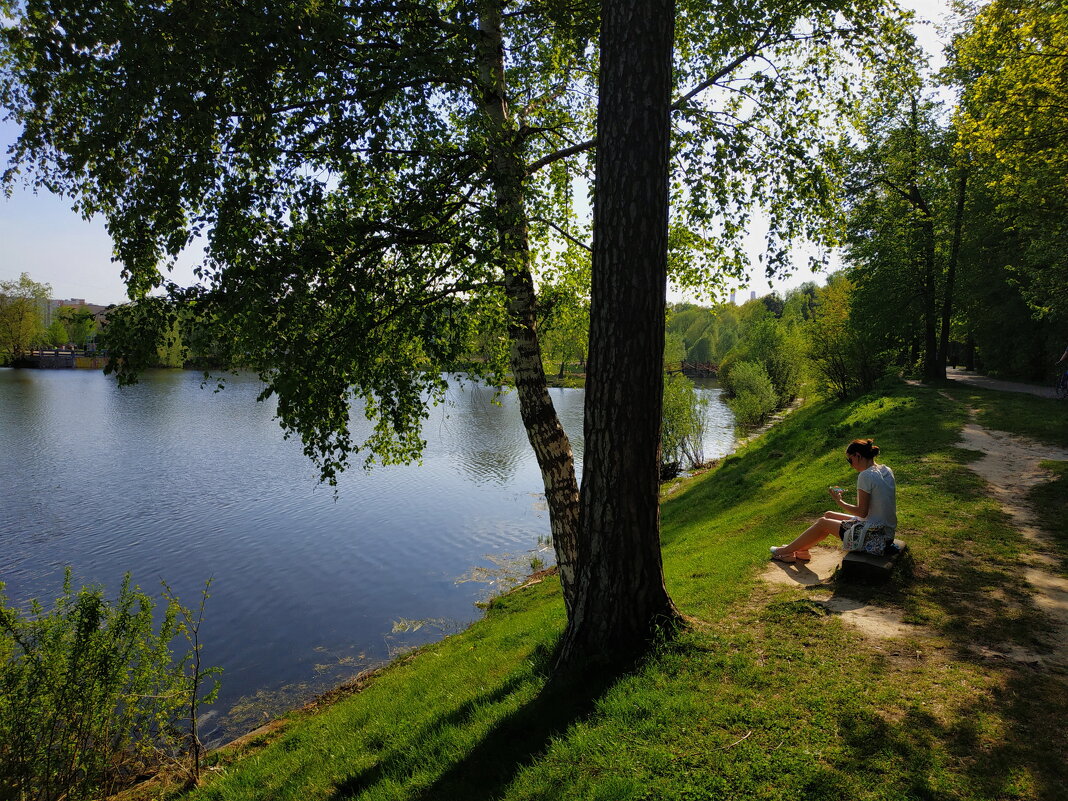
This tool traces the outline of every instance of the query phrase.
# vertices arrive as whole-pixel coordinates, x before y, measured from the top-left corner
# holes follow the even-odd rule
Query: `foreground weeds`
[[[946,392],[887,383],[880,391],[849,403],[812,402],[744,450],[680,489],[663,507],[664,570],[671,594],[693,624],[676,639],[659,644],[641,665],[621,676],[600,676],[582,686],[546,686],[548,658],[565,621],[558,586],[552,576],[492,602],[485,620],[382,671],[359,692],[214,757],[213,776],[194,799],[612,799],[1063,799],[1068,780],[1067,676],[996,655],[1016,649],[1041,653],[1050,628],[1017,571],[1027,546],[966,465],[976,455],[954,446],[970,405],[998,417],[1000,428],[1044,414],[1047,437],[1068,439],[1050,400],[1012,397],[1012,413],[1002,413],[993,392],[957,398]],[[760,582],[768,546],[784,542],[827,506],[825,486],[854,484],[842,454],[846,442],[857,436],[874,437],[899,479],[900,535],[910,542],[914,565],[885,587],[861,589],[835,585],[774,590]],[[819,602],[845,592],[864,603],[896,610],[914,625],[914,635],[882,640],[867,638]]]

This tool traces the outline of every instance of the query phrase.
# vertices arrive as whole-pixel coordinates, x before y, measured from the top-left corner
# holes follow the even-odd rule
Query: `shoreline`
[[[267,736],[285,729],[289,716],[311,714],[326,706],[363,691],[376,677],[398,665],[403,664],[423,651],[447,639],[461,635],[485,618],[485,609],[483,614],[461,630],[445,634],[440,638],[414,647],[410,650],[362,670],[335,686],[316,694],[308,701],[292,707],[261,725],[211,748],[208,754],[215,754],[234,748],[239,748],[260,736]],[[754,430],[744,435],[735,437],[733,450],[721,457],[711,460],[701,467],[687,472],[661,484],[661,502],[665,501],[700,477],[715,469],[725,460],[736,456],[740,449],[758,439],[803,406],[807,399],[798,397]],[[545,577],[555,575],[557,568],[555,564],[547,568],[530,573],[513,586],[501,593],[490,597],[485,605],[492,604],[494,600],[510,595],[542,581]]]
[[[1035,728],[1055,732],[1068,709],[1068,686],[1063,676],[1004,657],[1015,646],[1045,647],[1042,612],[1012,578],[1016,563],[1033,548],[976,482],[958,434],[966,415],[937,391],[895,384],[855,400],[809,402],[711,471],[692,477],[664,509],[661,527],[665,578],[673,600],[692,624],[631,671],[590,697],[543,697],[549,657],[565,622],[557,581],[549,576],[493,600],[485,617],[464,631],[411,652],[212,752],[204,792],[189,796],[256,801],[270,793],[309,801],[334,797],[495,798],[505,801],[558,798],[562,788],[579,797],[756,797],[772,785],[782,797],[802,797],[816,779],[840,797],[905,796],[918,785],[960,788],[959,801],[987,801],[1009,776],[1030,776],[1019,798],[1040,801],[1064,783],[1064,736],[1028,737]],[[911,489],[899,499],[917,567],[874,589],[829,580],[814,586],[766,584],[767,548],[822,503],[815,489],[841,479],[840,437],[853,431],[884,436]],[[1049,416],[1053,401],[1016,395],[1011,405],[989,403],[992,412],[1042,424],[1068,449],[1068,422]],[[880,633],[854,625],[840,609],[869,608],[871,616],[908,608],[908,622]],[[1046,494],[1059,500],[1049,514],[1061,525],[1068,468]],[[980,575],[957,555],[966,546],[985,567]],[[973,752],[995,748],[999,759],[961,760],[959,754]],[[976,391],[967,401],[978,408],[990,400]],[[931,509],[949,506],[955,515],[932,515]],[[1058,558],[1068,559],[1068,544],[1059,543]],[[997,578],[998,594],[984,591]]]

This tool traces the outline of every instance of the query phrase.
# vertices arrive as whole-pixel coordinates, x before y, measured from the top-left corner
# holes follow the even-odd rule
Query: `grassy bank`
[[[1015,571],[1026,546],[965,464],[976,455],[953,446],[970,404],[1003,429],[1043,428],[1045,439],[1068,443],[1062,405],[1040,398],[951,389],[954,400],[935,390],[895,384],[853,403],[810,403],[761,438],[673,494],[662,510],[666,582],[678,606],[695,621],[682,636],[657,648],[635,671],[567,693],[544,693],[547,658],[564,622],[558,586],[552,577],[495,601],[484,619],[465,632],[413,654],[375,677],[362,691],[311,714],[296,714],[288,725],[220,755],[197,799],[639,799],[1062,799],[1068,776],[1067,679],[1004,659],[978,656],[973,645],[1041,649],[1047,625]],[[815,602],[846,591],[839,587],[772,589],[760,581],[768,546],[785,542],[828,505],[822,488],[855,481],[842,455],[848,439],[873,435],[898,477],[901,533],[911,544],[916,567],[887,587],[847,593],[863,602],[900,611],[917,627],[914,637],[869,639]]]

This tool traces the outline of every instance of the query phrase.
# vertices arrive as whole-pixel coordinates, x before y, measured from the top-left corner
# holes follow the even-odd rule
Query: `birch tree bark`
[[[488,125],[491,154],[490,178],[498,216],[496,229],[508,306],[510,350],[509,361],[513,374],[525,429],[541,470],[550,517],[551,530],[565,605],[570,615],[574,600],[577,532],[579,519],[579,496],[572,449],[548,392],[536,324],[536,297],[531,270],[531,256],[523,186],[528,168],[515,148],[519,135],[510,117],[505,83],[504,52],[500,0],[489,0],[481,5],[479,17],[479,58],[483,95],[483,112]]]

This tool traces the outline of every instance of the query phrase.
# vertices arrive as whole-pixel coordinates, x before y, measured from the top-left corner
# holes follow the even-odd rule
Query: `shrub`
[[[689,467],[694,467],[704,462],[703,444],[706,427],[708,401],[697,393],[692,381],[679,372],[665,377],[663,400],[661,448],[661,475],[677,473],[681,465],[685,464]]]
[[[871,343],[867,329],[852,318],[851,302],[852,284],[845,279],[837,277],[819,292],[813,321],[810,327],[809,356],[822,387],[842,399],[870,390],[884,371],[884,366]]]
[[[729,390],[733,396],[727,401],[734,414],[739,425],[750,426],[763,422],[778,406],[778,397],[767,371],[762,364],[756,362],[740,361],[732,364],[729,374]]]
[[[71,570],[67,570],[62,593],[50,610],[33,600],[27,613],[11,607],[0,593],[0,798],[85,799],[109,795],[165,755],[175,757],[188,737],[178,726],[184,712],[198,705],[194,689],[210,671],[188,670],[195,653],[175,661],[170,648],[175,636],[189,636],[193,614],[168,593],[158,629],[153,619],[154,600],[131,584],[127,575],[114,602],[107,601],[100,587],[72,589]]]
[[[785,405],[797,395],[803,380],[804,350],[803,339],[798,331],[773,318],[765,318],[754,323],[745,333],[742,339],[730,354],[734,360],[757,363],[763,367],[770,380],[777,397],[777,406]]]

